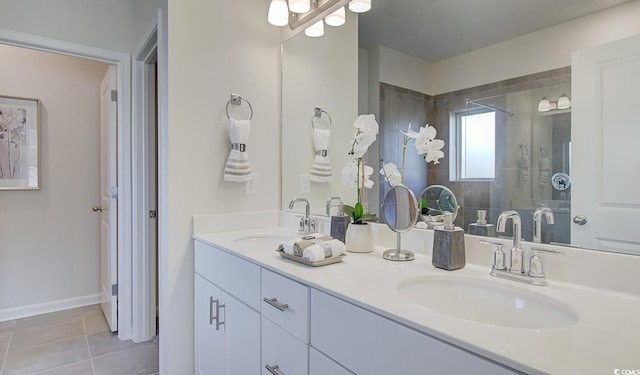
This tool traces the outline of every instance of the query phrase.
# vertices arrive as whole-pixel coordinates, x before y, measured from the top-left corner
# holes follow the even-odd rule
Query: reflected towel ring
[[[319,119],[321,118],[323,113],[329,118],[329,128],[331,127],[332,123],[332,119],[330,115],[324,110],[318,107],[314,108],[314,114],[311,118],[311,125],[313,129],[316,129],[316,126],[314,124],[314,118],[318,118]]]
[[[229,119],[231,118],[228,111],[229,105],[230,104],[234,105],[241,106],[243,100],[248,104],[250,111],[250,115],[249,119],[250,121],[253,117],[253,109],[251,103],[245,98],[244,98],[237,94],[232,93],[230,98],[225,107],[225,111],[227,116]]]

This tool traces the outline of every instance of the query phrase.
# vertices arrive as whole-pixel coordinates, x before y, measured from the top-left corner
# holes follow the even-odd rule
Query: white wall
[[[166,300],[160,304],[166,307],[161,313],[161,356],[166,374],[193,374],[193,276],[194,268],[191,221],[193,215],[280,209],[280,29],[268,24],[266,17],[268,2],[261,0],[212,1],[204,0],[172,0],[168,2],[169,40],[169,127],[167,136],[168,162],[168,257],[166,267]],[[244,184],[223,181],[223,169],[230,148],[224,107],[231,93],[237,93],[251,100],[255,114],[252,123],[251,141],[248,148],[252,170],[259,174],[257,196],[244,195]]]
[[[636,0],[619,6],[512,39],[445,60],[435,63],[430,71],[425,74],[436,79],[434,91],[428,93],[433,95],[475,86],[571,65],[571,53],[640,33],[640,1]]]
[[[0,16],[0,27],[8,29],[47,37],[116,51],[129,52],[135,47],[138,40],[134,37],[133,18],[133,0],[111,0],[107,1],[91,0],[58,0],[54,2],[46,0],[2,0]],[[150,0],[134,0],[137,2]]]
[[[99,84],[107,68],[106,64],[75,58],[0,45],[2,95],[41,99],[40,150],[41,169],[40,183],[41,189],[37,191],[0,191],[0,316],[3,310],[23,308],[30,305],[99,294],[99,218],[90,208],[99,202]]]
[[[379,46],[379,81],[423,93],[431,93],[435,87],[434,80],[431,76],[432,63],[431,63],[415,57],[383,46]]]
[[[584,49],[640,33],[640,1],[636,0],[616,7],[557,25],[438,62],[428,62],[383,46],[369,47],[369,64],[373,66],[377,61],[379,81],[395,85],[431,95],[435,95],[571,65],[571,56],[572,52]]]
[[[333,196],[340,196],[345,204],[354,205],[356,201],[356,189],[348,188],[341,183],[341,172],[348,159],[353,159],[347,154],[350,150],[349,140],[353,138],[354,131],[353,124],[358,114],[358,47],[358,17],[347,11],[347,21],[345,25],[338,27],[325,26],[325,35],[320,38],[310,38],[301,33],[283,43],[282,68],[283,72],[282,85],[282,141],[284,145],[282,152],[282,181],[286,181],[282,187],[282,209],[287,211],[290,200],[300,197],[308,199],[314,212],[324,214],[326,200]],[[315,106],[327,111],[332,119],[330,147],[328,151],[332,166],[333,181],[324,183],[310,182],[310,194],[302,194],[298,182],[301,174],[309,174],[315,154],[311,121]],[[323,114],[320,121],[313,120],[324,129],[329,124],[327,116]],[[299,212],[304,212],[303,205],[293,207]]]

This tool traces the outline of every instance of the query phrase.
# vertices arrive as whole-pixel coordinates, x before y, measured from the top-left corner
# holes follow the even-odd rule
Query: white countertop
[[[374,253],[349,253],[341,263],[320,267],[308,267],[282,258],[273,248],[248,241],[233,242],[238,238],[246,236],[281,234],[295,236],[295,231],[282,228],[261,229],[194,235],[195,239],[217,247],[262,266],[408,326],[526,373],[581,374],[614,374],[615,369],[640,371],[640,297],[629,294],[619,293],[550,280],[548,287],[531,286],[489,276],[490,265],[482,266],[467,263],[464,269],[450,272],[432,267],[430,256],[418,254],[413,262],[392,262],[382,259],[381,254],[385,249],[377,247]],[[507,287],[520,288],[539,293],[568,305],[578,316],[577,324],[564,328],[538,330],[503,327],[463,320],[432,311],[413,302],[399,294],[396,287],[402,280],[429,275],[461,276],[489,280]],[[631,280],[637,283],[637,273]]]

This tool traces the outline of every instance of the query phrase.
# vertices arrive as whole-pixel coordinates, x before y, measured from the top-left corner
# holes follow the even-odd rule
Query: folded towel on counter
[[[330,236],[317,233],[311,235],[305,236],[281,243],[278,247],[278,249],[290,255],[297,256],[309,261],[314,262],[328,258],[340,256],[345,253],[346,247],[343,242],[333,238]]]
[[[318,238],[326,237],[324,234],[318,233],[314,233],[312,234],[306,235],[302,237],[295,238],[291,240],[281,243],[278,247],[278,249],[282,249],[286,253],[290,255],[296,255],[295,253],[294,246],[296,242],[311,240]]]
[[[316,240],[317,242],[313,246],[308,247],[304,250],[302,255],[303,259],[307,260],[311,262],[315,262],[323,260],[327,258],[336,257],[341,255],[345,253],[346,247],[344,243],[336,239],[332,239],[328,241]]]
[[[316,241],[328,241],[334,239],[330,236],[326,235],[322,236],[312,239],[306,239],[306,236],[300,240],[295,242],[293,246],[293,255],[302,257],[304,252],[308,247],[312,246],[318,242]]]

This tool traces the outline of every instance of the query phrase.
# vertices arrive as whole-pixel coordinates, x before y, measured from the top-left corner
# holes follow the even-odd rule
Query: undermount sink
[[[458,318],[479,323],[505,327],[525,329],[550,329],[567,327],[575,324],[578,320],[577,315],[567,306],[553,299],[538,293],[529,291],[517,286],[507,286],[497,281],[454,276],[444,277],[433,276],[406,280],[398,285],[398,291],[401,295],[426,309]]]
[[[253,244],[260,246],[270,246],[275,249],[282,242],[290,240],[297,236],[290,234],[260,234],[258,235],[254,235],[242,237],[235,239],[234,242],[250,242]]]

